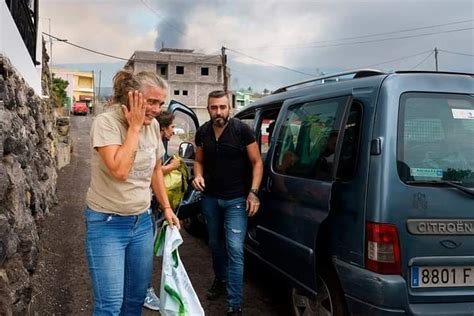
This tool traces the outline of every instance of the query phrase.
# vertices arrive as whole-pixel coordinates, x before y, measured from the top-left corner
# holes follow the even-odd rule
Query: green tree
[[[52,81],[53,89],[53,97],[56,107],[63,107],[66,103],[67,97],[66,88],[68,87],[69,83],[68,81],[62,79],[62,78],[55,78],[53,73],[53,83]]]

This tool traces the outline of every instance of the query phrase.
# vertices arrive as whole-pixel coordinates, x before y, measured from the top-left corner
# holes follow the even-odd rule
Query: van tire
[[[327,266],[321,266],[321,271],[317,276],[318,286],[316,298],[312,299],[302,294],[299,290],[294,287],[291,290],[291,303],[294,316],[315,315],[320,315],[345,316],[349,315],[347,309],[343,291],[333,267]]]

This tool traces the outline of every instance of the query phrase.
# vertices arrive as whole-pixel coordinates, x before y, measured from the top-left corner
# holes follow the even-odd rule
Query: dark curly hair
[[[161,111],[159,115],[155,118],[158,120],[160,127],[161,128],[166,128],[170,126],[173,122],[175,117],[174,114],[168,111]]]

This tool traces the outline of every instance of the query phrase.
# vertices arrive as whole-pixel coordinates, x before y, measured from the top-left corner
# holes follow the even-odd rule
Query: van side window
[[[337,178],[345,181],[353,179],[358,161],[358,157],[360,140],[362,121],[362,105],[357,102],[353,102],[351,106],[347,121],[345,125],[345,131],[340,154],[338,166]]]
[[[240,120],[251,128],[251,130],[254,130],[255,118],[255,113],[252,112],[251,114],[246,114],[245,116],[241,117],[239,117]]]
[[[265,161],[266,156],[269,149],[276,121],[279,112],[279,108],[275,110],[269,111],[262,113],[260,121],[260,138],[258,142],[260,146],[260,150],[262,158]]]
[[[336,144],[339,133],[336,122],[338,116],[345,106],[348,97],[337,98],[324,100],[295,105],[289,108],[284,122],[277,139],[277,146],[275,150],[275,159],[273,159],[273,167],[276,172],[286,175],[312,179],[327,180],[331,179],[334,165],[334,159]]]
[[[170,139],[167,144],[167,153],[171,156],[178,153],[179,144],[184,141],[192,143],[194,145],[196,130],[195,123],[189,115],[178,108],[174,113],[175,118],[173,122],[175,126],[174,129],[174,135]]]

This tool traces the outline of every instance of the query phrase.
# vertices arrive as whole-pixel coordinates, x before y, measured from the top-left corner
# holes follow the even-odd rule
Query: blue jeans
[[[86,233],[86,252],[92,281],[94,296],[94,306],[93,315],[97,316],[108,315],[141,315],[143,303],[146,295],[146,291],[151,279],[153,254],[153,231],[151,215],[151,210],[146,211],[139,215],[133,216],[122,216],[97,212],[87,207],[85,211]]]
[[[227,302],[229,306],[236,307],[242,305],[243,280],[244,264],[244,243],[246,234],[247,224],[246,199],[243,197],[227,200],[206,196],[201,201],[202,209],[207,225],[209,237],[209,244],[212,252],[214,273],[216,278],[227,281]]]

